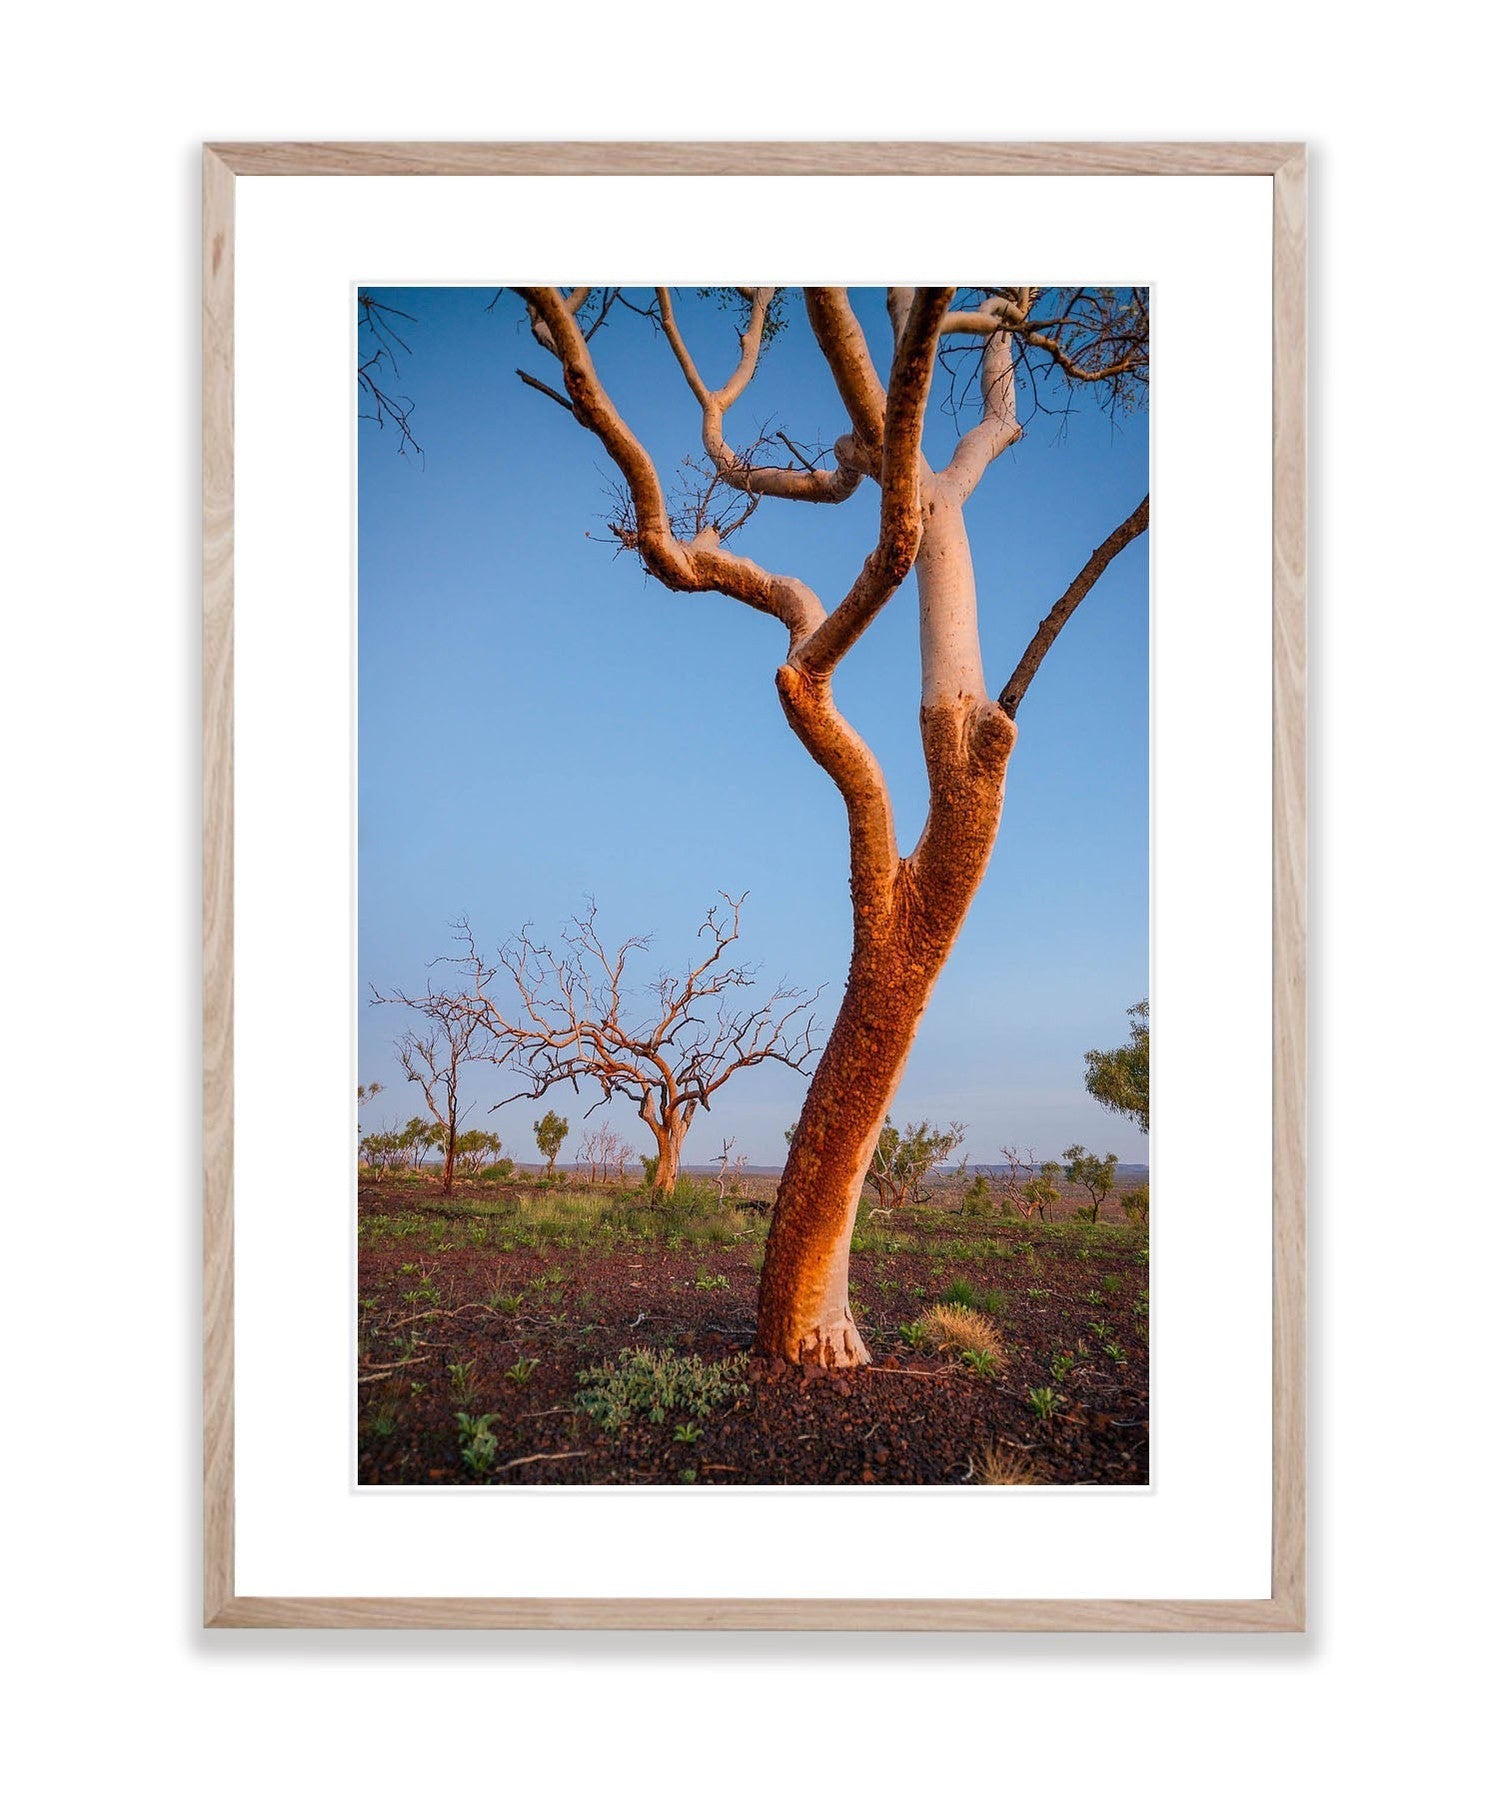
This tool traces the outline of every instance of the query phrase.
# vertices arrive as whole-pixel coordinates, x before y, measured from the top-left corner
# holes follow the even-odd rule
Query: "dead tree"
[[[401,1003],[412,1005],[431,1021],[432,1028],[425,1034],[409,1030],[396,1044],[399,1060],[408,1080],[419,1086],[432,1117],[443,1133],[442,1193],[452,1194],[460,1123],[467,1109],[459,1106],[460,1071],[464,1065],[487,1059],[477,1021],[448,1008],[401,996]],[[392,1003],[384,996],[375,994],[376,1003]]]
[[[598,1090],[589,1114],[618,1096],[630,1100],[657,1144],[653,1190],[669,1194],[678,1180],[683,1141],[695,1115],[734,1077],[750,1067],[775,1062],[801,1072],[814,1055],[812,997],[783,982],[761,1001],[736,1010],[729,996],[755,985],[754,967],[724,959],[739,935],[742,900],[723,895],[698,930],[706,951],[682,973],[662,972],[647,984],[643,1019],[631,1017],[629,981],[635,959],[650,942],[637,935],[610,949],[600,936],[593,904],[563,932],[557,949],[540,942],[525,928],[501,948],[495,965],[485,961],[465,920],[458,928],[463,953],[443,960],[464,971],[464,987],[411,1002],[434,1008],[483,1031],[490,1059],[520,1076],[525,1084],[500,1104],[523,1098],[538,1099],[558,1085]]]
[[[629,1156],[629,1147],[623,1138],[606,1122],[589,1129],[581,1137],[577,1159],[579,1169],[586,1161],[589,1171],[589,1185],[595,1185],[608,1178],[611,1169],[622,1183]]]
[[[845,996],[809,1090],[782,1176],[761,1282],[757,1342],[762,1353],[841,1366],[868,1360],[847,1303],[848,1248],[861,1189],[927,1003],[987,867],[995,843],[1020,704],[1052,643],[1115,557],[1148,526],[1148,495],[1096,548],[1035,630],[998,695],[991,699],[980,652],[977,591],[963,512],[989,466],[1022,436],[1019,393],[1044,410],[1044,393],[1090,390],[1127,409],[1143,390],[1148,368],[1148,298],[1142,290],[1001,288],[891,288],[886,294],[892,346],[883,373],[845,289],[807,288],[801,298],[848,419],[828,458],[796,450],[785,467],[736,452],[725,435],[725,418],[747,389],[786,300],[775,288],[732,289],[742,310],[736,366],[720,386],[709,385],[676,322],[670,290],[658,288],[648,309],[700,409],[701,445],[716,484],[742,496],[738,512],[686,507],[668,497],[652,458],[610,398],[591,349],[617,290],[519,288],[536,342],[560,363],[562,391],[527,376],[600,441],[624,482],[614,534],[668,590],[721,593],[779,621],[788,638],[775,683],[789,726],[838,788],[848,815],[854,946]],[[900,855],[889,791],[878,760],[836,706],[831,683],[841,661],[914,569],[917,583],[922,683],[919,728],[931,795],[924,827],[911,854]],[[862,566],[841,600],[829,608],[804,581],[724,546],[755,500],[843,503],[867,477],[880,487],[878,529]],[[939,358],[952,377],[948,400],[973,417],[940,469],[923,456],[923,426]]]
[[[729,1191],[730,1179],[730,1151],[734,1145],[735,1139],[730,1137],[723,1140],[718,1158],[718,1203],[721,1210]],[[741,1155],[734,1165],[736,1174],[744,1159]]]

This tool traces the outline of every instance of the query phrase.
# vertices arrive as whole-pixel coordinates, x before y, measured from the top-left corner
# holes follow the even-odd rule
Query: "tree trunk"
[[[849,1311],[847,1287],[849,1247],[860,1193],[930,996],[985,873],[997,834],[1008,759],[1016,737],[1012,719],[985,698],[977,629],[973,571],[960,508],[940,503],[928,509],[917,565],[923,680],[920,721],[930,798],[926,828],[911,855],[885,867],[895,848],[882,777],[874,799],[867,780],[845,775],[841,782],[850,816],[854,944],[847,991],[816,1072],[788,1154],[769,1234],[760,1291],[756,1346],[760,1354],[833,1367],[858,1365],[870,1359]],[[817,755],[816,721],[793,682],[780,688],[794,726]]]
[[[815,1075],[789,1151],[771,1226],[760,1290],[756,1346],[760,1354],[833,1367],[858,1365],[870,1359],[849,1311],[847,1287],[849,1246],[859,1199],[884,1120],[890,1111],[922,1016],[984,872],[998,827],[1003,777],[977,784],[967,837],[951,841],[946,854],[928,855],[923,866],[940,871],[919,894],[911,862],[902,864],[889,914],[877,924],[858,925],[847,991]],[[937,851],[929,832],[923,847]]]
[[[457,1134],[456,1129],[450,1126],[447,1130],[441,1191],[446,1195],[451,1195],[453,1190],[456,1155],[456,1146]]]
[[[657,1162],[652,1189],[653,1194],[668,1196],[674,1191],[679,1177],[681,1152],[686,1132],[686,1122],[679,1116],[670,1116],[661,1124],[651,1124],[657,1147]]]

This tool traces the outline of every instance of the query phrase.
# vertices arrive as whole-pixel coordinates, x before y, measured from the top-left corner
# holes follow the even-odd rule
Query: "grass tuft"
[[[1023,1454],[1007,1445],[995,1443],[983,1446],[972,1457],[972,1479],[975,1484],[1008,1486],[1034,1485],[1041,1484],[1033,1466]]]
[[[997,1329],[988,1318],[964,1305],[949,1303],[939,1303],[925,1308],[917,1321],[923,1332],[923,1341],[939,1349],[959,1354],[972,1353],[979,1355],[987,1354],[998,1360],[1004,1354]]]

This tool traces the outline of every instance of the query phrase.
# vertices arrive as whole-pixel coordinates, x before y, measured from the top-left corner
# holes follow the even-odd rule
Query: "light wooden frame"
[[[203,159],[204,1622],[211,1627],[797,1629],[797,1630],[1132,1631],[1286,1632],[1305,1629],[1306,146],[1294,143],[236,143],[205,146]],[[235,182],[238,176],[764,175],[1273,176],[1273,1386],[1272,1591],[1268,1599],[1230,1601],[252,1597],[234,1592],[233,1335],[233,280]]]

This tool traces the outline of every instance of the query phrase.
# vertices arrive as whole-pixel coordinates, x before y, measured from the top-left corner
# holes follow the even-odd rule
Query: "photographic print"
[[[357,291],[358,515],[358,1476],[361,1484],[1140,1485],[1149,1482],[1149,290],[1132,286],[640,288],[365,287]]]

